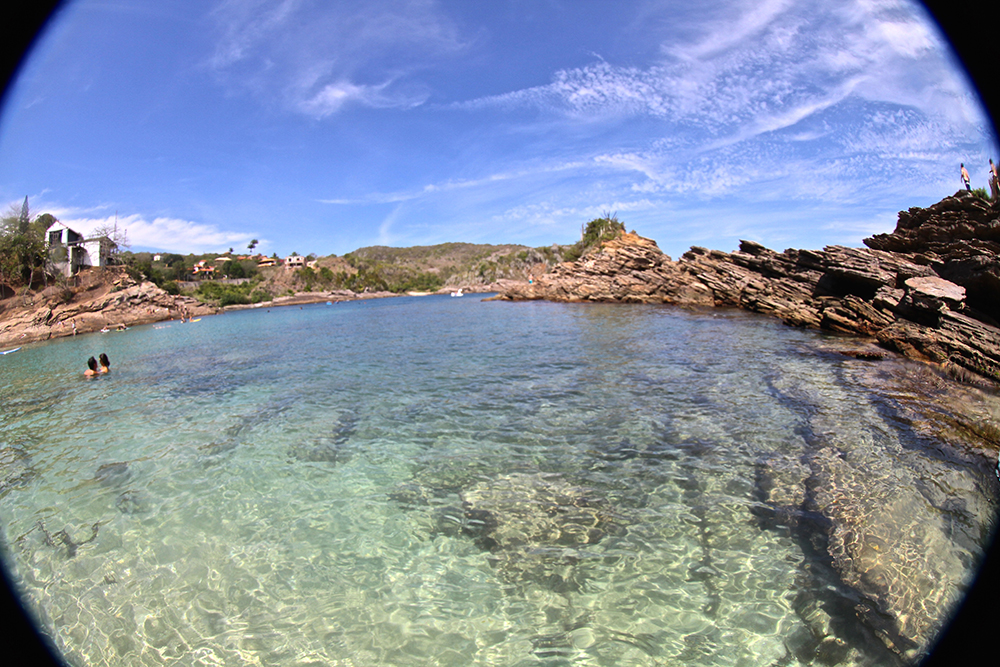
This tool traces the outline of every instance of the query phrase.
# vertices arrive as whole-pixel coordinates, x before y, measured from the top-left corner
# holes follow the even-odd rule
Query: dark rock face
[[[791,325],[813,327],[874,338],[885,348],[916,359],[939,363],[966,378],[995,385],[1000,381],[1000,208],[961,191],[926,209],[913,208],[900,213],[896,231],[863,240],[867,248],[829,246],[821,250],[788,250],[778,253],[752,241],[741,241],[739,250],[729,253],[694,247],[675,262],[660,251],[655,242],[632,233],[620,235],[571,264],[561,264],[531,283],[503,282],[500,298],[513,300],[596,301],[737,307],[778,317]]]

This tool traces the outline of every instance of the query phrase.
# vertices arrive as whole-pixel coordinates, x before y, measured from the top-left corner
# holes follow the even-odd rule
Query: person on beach
[[[100,366],[99,373],[103,374],[110,372],[110,362],[108,357],[105,353],[101,353],[99,357],[100,362]]]
[[[97,361],[92,355],[87,361],[88,369],[84,373],[84,377],[93,377],[99,374],[101,371],[98,370],[98,366]]]
[[[964,163],[960,163],[961,173],[961,177],[967,191],[971,191],[970,182],[970,177],[968,172],[964,166]]]

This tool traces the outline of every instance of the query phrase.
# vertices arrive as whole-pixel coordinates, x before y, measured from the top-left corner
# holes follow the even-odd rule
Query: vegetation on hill
[[[196,254],[129,252],[123,230],[117,237],[120,241],[116,261],[124,265],[135,281],[149,280],[172,295],[184,293],[207,303],[221,306],[264,301],[280,295],[319,291],[349,290],[355,292],[432,292],[444,289],[492,284],[504,279],[523,279],[544,272],[560,262],[576,260],[601,242],[624,231],[624,225],[610,214],[583,225],[581,240],[573,245],[532,248],[520,245],[453,243],[403,248],[376,246],[361,248],[341,257],[331,256],[319,258],[309,254],[310,266],[292,270],[283,266],[259,267],[259,257],[235,256],[233,252]],[[22,287],[26,290],[64,279],[51,273],[49,251],[45,244],[45,231],[56,219],[48,213],[31,220],[26,199],[23,206],[12,206],[0,223],[0,291],[9,297]],[[247,246],[251,252],[257,244],[256,239]],[[119,231],[106,229],[107,236]]]
[[[353,271],[345,271],[334,276],[338,286],[356,291],[382,290],[400,293],[411,291],[433,291],[452,286],[486,285],[504,278],[525,278],[531,270],[541,264],[549,266],[562,261],[561,246],[534,249],[518,245],[501,245],[458,243],[445,243],[432,246],[418,246],[406,248],[395,248],[380,246],[361,248],[343,257]]]
[[[215,281],[206,281],[200,284],[194,294],[199,300],[223,307],[230,305],[258,303],[269,300],[273,297],[270,292],[260,286],[260,277],[240,283],[222,283]]]
[[[626,231],[624,224],[617,219],[617,214],[605,213],[603,217],[595,219],[587,223],[582,227],[581,240],[568,249],[565,256],[565,261],[575,261],[591,250],[606,241],[615,238]]]
[[[51,277],[47,271],[48,258],[44,240],[44,232],[54,219],[50,214],[43,214],[31,220],[27,196],[22,206],[12,206],[5,216],[0,220],[0,294],[12,295],[20,288],[28,289],[40,282],[47,284]]]

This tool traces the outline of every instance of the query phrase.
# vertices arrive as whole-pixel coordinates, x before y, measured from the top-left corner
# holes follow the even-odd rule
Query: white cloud
[[[212,225],[174,218],[160,217],[149,220],[138,214],[123,216],[91,217],[73,217],[72,213],[58,215],[54,210],[53,214],[69,227],[85,235],[100,227],[117,225],[119,229],[124,230],[131,246],[181,253],[197,253],[226,250],[230,247],[245,247],[254,236],[254,234],[227,232]],[[260,243],[261,248],[267,244],[265,240]]]

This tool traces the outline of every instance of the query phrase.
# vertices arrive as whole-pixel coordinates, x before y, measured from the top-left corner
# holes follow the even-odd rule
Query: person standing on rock
[[[990,176],[989,178],[991,190],[991,200],[996,202],[1000,194],[1000,177],[998,177],[998,173],[997,166],[993,163],[992,159],[989,160],[990,168]]]
[[[968,172],[964,166],[964,162],[960,164],[961,172],[961,177],[964,184],[967,190],[967,191],[971,191],[970,182],[970,177]]]

